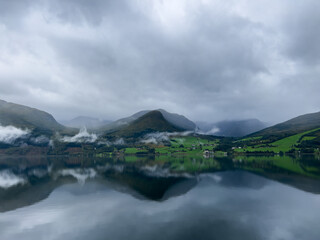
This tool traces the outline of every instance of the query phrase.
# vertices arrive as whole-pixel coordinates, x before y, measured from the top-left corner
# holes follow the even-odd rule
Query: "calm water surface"
[[[0,240],[22,239],[26,240],[45,239],[138,239],[247,239],[261,239],[316,240],[320,239],[320,195],[318,195],[319,181],[315,180],[305,181],[306,189],[297,188],[295,183],[300,179],[295,179],[290,182],[288,176],[283,176],[286,184],[241,170],[236,170],[192,175],[186,174],[171,174],[165,171],[150,167],[144,172],[127,171],[118,166],[114,168],[63,168],[48,174],[45,169],[30,170],[28,179],[22,175],[14,174],[7,169],[0,171],[0,183],[2,187],[0,191]]]

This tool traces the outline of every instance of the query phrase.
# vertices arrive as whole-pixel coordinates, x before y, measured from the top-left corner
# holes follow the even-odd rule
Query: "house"
[[[213,156],[212,157],[214,156],[214,152],[213,151],[209,151],[207,148],[205,151],[204,149],[203,156],[206,158]]]

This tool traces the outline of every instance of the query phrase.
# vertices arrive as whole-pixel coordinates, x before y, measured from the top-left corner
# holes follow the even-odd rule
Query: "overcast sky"
[[[275,123],[301,114],[320,111],[320,0],[305,0],[301,1],[283,0],[132,0],[125,1],[117,0],[0,0],[0,99],[34,107],[50,112],[58,119],[68,119],[80,115],[88,115],[111,120],[130,115],[140,110],[163,108],[168,111],[183,114],[193,120],[216,121],[226,119],[257,118],[264,121]]]

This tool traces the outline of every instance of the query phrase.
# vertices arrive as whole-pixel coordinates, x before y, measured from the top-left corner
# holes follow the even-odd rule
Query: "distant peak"
[[[163,113],[162,115],[161,111],[157,110],[153,110],[151,111],[150,111],[141,117],[141,118],[150,117],[162,117],[163,119]]]

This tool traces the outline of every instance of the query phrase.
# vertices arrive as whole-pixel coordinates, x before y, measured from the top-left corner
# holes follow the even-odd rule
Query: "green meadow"
[[[318,131],[320,128],[319,128],[311,130],[288,137],[279,140],[271,143],[265,144],[258,144],[251,146],[246,146],[241,148],[241,149],[237,148],[236,147],[235,152],[275,152],[273,153],[287,152],[291,150],[300,150],[295,146],[298,144],[303,141],[305,141],[312,140],[316,138],[315,136],[304,136],[307,135],[311,134],[314,132]],[[243,141],[247,140],[245,141],[259,140],[256,138],[248,138],[246,139],[241,140]]]

